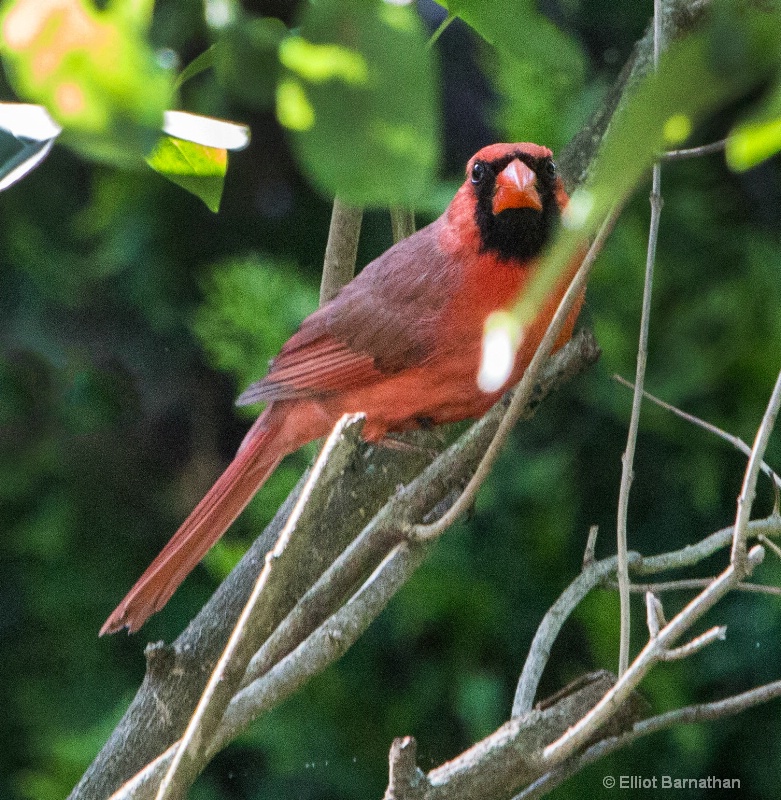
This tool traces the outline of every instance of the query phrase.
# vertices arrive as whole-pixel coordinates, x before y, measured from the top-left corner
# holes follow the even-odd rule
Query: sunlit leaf
[[[758,113],[735,127],[731,132],[727,140],[726,153],[727,162],[733,170],[743,171],[751,168],[781,151],[781,84],[779,84]]]
[[[227,151],[171,137],[165,137],[159,141],[153,152],[146,160],[152,168],[176,184],[200,198],[210,210],[216,213],[219,209],[227,166]]]
[[[434,64],[420,20],[412,7],[393,5],[377,0],[323,0],[306,5],[298,33],[283,40],[278,51],[284,70],[277,88],[277,118],[289,130],[303,169],[321,189],[357,205],[411,205],[421,198],[432,183],[438,156],[438,118]]]
[[[4,61],[15,89],[20,96],[43,104],[64,130],[64,136],[71,145],[94,157],[122,164],[138,163],[140,156],[149,151],[157,136],[165,106],[170,100],[171,78],[158,64],[144,37],[143,26],[150,9],[147,1],[129,4],[114,3],[99,11],[89,0],[17,0],[5,4],[1,19]]]

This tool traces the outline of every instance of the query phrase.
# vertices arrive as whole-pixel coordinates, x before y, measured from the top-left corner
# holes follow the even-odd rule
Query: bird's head
[[[482,251],[493,251],[502,258],[524,261],[537,257],[545,246],[567,200],[567,196],[556,170],[551,151],[544,147],[529,143],[491,145],[482,149],[471,158],[466,167],[466,181],[459,194],[472,209]]]

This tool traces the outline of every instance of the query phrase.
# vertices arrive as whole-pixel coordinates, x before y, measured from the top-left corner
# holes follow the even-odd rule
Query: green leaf
[[[289,131],[303,169],[320,189],[356,205],[373,206],[413,205],[419,201],[433,181],[438,158],[438,105],[433,58],[420,20],[412,7],[392,5],[378,0],[323,0],[305,6],[298,35],[283,39],[278,52],[283,70],[276,92],[277,117]]]
[[[252,18],[244,16],[223,30],[216,45],[214,66],[218,80],[235,96],[253,107],[265,109],[273,106],[277,81],[281,69],[278,56],[278,50],[280,43],[288,33],[286,26],[276,18]]]
[[[499,94],[499,103],[495,119],[506,141],[531,141],[551,147],[556,152],[579,130],[582,98],[586,75],[586,58],[576,41],[562,32],[533,9],[524,16],[514,19],[518,39],[531,38],[537,43],[533,53],[524,53],[496,48],[485,54],[489,74],[493,72],[494,82]]]
[[[482,0],[437,0],[451,14],[459,17],[478,33],[482,38],[502,52],[526,60],[535,60],[549,62],[555,59],[557,53],[555,49],[551,51],[548,39],[558,33],[560,38],[564,38],[552,23],[538,11],[536,3],[532,0],[493,0],[489,2]]]
[[[219,209],[227,166],[227,151],[171,137],[163,137],[158,143],[154,150],[146,160],[151,167],[174,183],[200,198],[210,210],[216,213]]]
[[[6,4],[0,21],[3,31],[3,59],[13,86],[19,96],[43,104],[64,129],[63,139],[88,156],[122,165],[137,165],[154,144],[171,91],[170,75],[158,64],[145,36],[144,23],[152,6],[145,0],[128,5],[113,3],[101,12],[88,0],[62,0],[46,3],[35,0],[17,0]]]
[[[193,59],[179,74],[174,84],[174,89],[178,90],[184,83],[204,71],[214,66],[216,55],[216,49],[217,45],[213,44],[208,48]]]

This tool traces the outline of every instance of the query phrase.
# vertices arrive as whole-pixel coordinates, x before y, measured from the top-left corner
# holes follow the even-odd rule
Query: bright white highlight
[[[231,150],[241,150],[249,144],[250,138],[250,132],[248,126],[179,111],[164,111],[163,131],[170,136],[210,147]]]
[[[61,128],[43,106],[38,105],[14,103],[0,103],[0,128],[7,131],[16,137],[24,138],[43,142],[57,137],[61,132]]]
[[[55,140],[62,130],[43,106],[29,104],[7,103],[0,103],[0,128],[18,140],[18,151],[0,167],[0,191],[4,190],[22,178],[37,166],[48,154]]]
[[[502,388],[510,376],[513,368],[516,350],[509,331],[506,326],[499,326],[486,331],[483,337],[481,362],[477,378],[478,389],[486,393],[494,392]]]
[[[575,230],[582,228],[589,216],[594,206],[594,198],[588,190],[578,189],[572,196],[569,202],[562,213],[562,223],[566,229]]]
[[[204,5],[204,14],[207,24],[214,29],[222,29],[231,23],[234,18],[234,10],[230,0],[205,0]]]

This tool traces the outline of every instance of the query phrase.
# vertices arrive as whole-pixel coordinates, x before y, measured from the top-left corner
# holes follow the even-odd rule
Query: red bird
[[[326,436],[344,413],[365,412],[364,439],[379,442],[389,433],[481,416],[522,376],[572,275],[565,276],[524,334],[511,376],[499,390],[485,394],[476,385],[485,319],[494,311],[511,307],[531,275],[568,199],[548,149],[532,143],[496,144],[481,150],[467,163],[466,180],[443,215],[369,264],[329,302],[307,317],[274,359],[268,375],[239,396],[238,404],[269,403],[242,442],[235,458],[104,624],[100,635],[126,628],[132,633],[166,604],[178,586],[231,524],[286,454],[317,438]],[[581,303],[572,312],[556,346],[562,346],[570,337]]]

